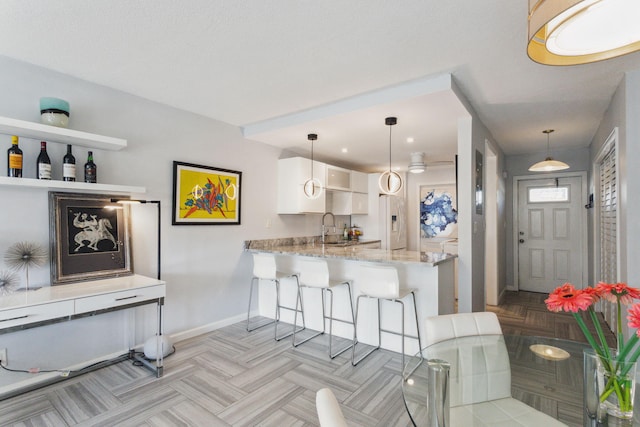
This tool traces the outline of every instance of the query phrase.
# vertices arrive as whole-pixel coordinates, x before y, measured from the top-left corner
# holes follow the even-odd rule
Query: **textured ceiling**
[[[542,129],[555,128],[552,147],[587,147],[625,70],[640,68],[640,53],[600,63],[560,68],[538,65],[526,57],[527,0],[405,0],[398,2],[375,0],[244,0],[132,0],[46,2],[41,0],[3,0],[0,4],[0,54],[249,129],[254,124],[417,79],[449,73],[507,155],[545,150]],[[453,119],[446,117],[446,103],[437,111],[441,98],[427,97],[406,99],[424,123],[422,134],[416,136],[418,150],[427,152],[427,162],[451,157],[433,141],[445,141]],[[335,158],[337,148],[347,143],[338,136],[345,127],[357,129],[365,123],[377,123],[383,144],[389,133],[384,127],[384,117],[372,116],[394,112],[373,104],[348,120],[325,118],[317,147],[319,157]],[[301,134],[297,143],[271,133],[269,142],[301,153],[309,150],[304,124],[292,129]],[[348,162],[363,162],[362,148],[371,157],[380,156],[384,149],[372,153],[370,145],[381,146],[363,131],[363,141],[354,143]],[[399,116],[398,133],[402,124],[410,121],[408,114]],[[416,147],[397,148],[400,157]],[[396,111],[407,111],[398,103]]]

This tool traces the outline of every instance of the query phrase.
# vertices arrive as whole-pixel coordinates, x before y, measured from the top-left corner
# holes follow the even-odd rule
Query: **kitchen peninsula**
[[[323,244],[316,237],[245,241],[245,251],[276,254],[279,270],[297,272],[298,263],[302,257],[323,258],[327,260],[332,279],[351,280],[353,290],[352,305],[359,294],[358,279],[358,266],[363,263],[380,263],[396,266],[402,285],[416,289],[416,301],[421,332],[423,320],[429,316],[454,313],[455,309],[454,290],[454,260],[457,256],[449,253],[409,251],[405,250],[393,251],[376,249],[375,242],[364,241],[352,244]],[[363,299],[360,308],[358,338],[361,343],[377,345],[376,309],[374,300]],[[320,294],[319,290],[305,290],[304,301],[306,327],[315,330],[322,330]],[[259,294],[259,306],[256,315],[274,318],[275,292],[269,286],[261,286]],[[399,317],[401,308],[396,304],[382,304],[382,321],[384,329],[400,330]],[[348,297],[346,290],[339,289],[334,296],[334,317],[346,319],[350,316],[347,303]],[[281,282],[281,303],[288,306],[295,306],[295,280],[289,279]],[[399,337],[382,333],[382,348],[398,352],[401,344]],[[353,337],[352,326],[334,322],[334,334],[349,339]],[[408,335],[415,334],[413,311],[409,305],[405,310],[405,321]],[[419,349],[416,340],[407,340],[405,350],[407,354],[415,354]],[[284,309],[281,313],[281,320],[293,324],[293,314]]]

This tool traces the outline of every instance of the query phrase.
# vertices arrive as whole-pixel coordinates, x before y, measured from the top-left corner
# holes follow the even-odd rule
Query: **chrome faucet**
[[[332,222],[329,226],[333,227],[335,233],[336,226],[335,225],[335,219],[334,215],[330,212],[328,212],[323,215],[322,219],[321,240],[324,245],[325,241],[325,236],[327,233],[327,229],[326,231],[327,226],[325,223],[325,219],[327,215],[331,215],[332,221]]]

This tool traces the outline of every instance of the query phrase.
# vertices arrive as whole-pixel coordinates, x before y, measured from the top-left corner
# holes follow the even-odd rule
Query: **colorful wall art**
[[[434,187],[422,186],[420,193],[420,228],[421,238],[427,238],[444,237],[457,238],[457,219],[458,217],[455,190],[455,185]]]
[[[236,225],[240,224],[240,190],[241,172],[193,164],[173,161],[174,172],[173,179],[174,184],[173,193],[173,206],[172,225],[218,225],[231,224]]]

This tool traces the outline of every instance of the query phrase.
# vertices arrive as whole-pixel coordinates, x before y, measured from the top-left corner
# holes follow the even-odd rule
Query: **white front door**
[[[548,293],[568,281],[580,289],[583,284],[583,248],[582,181],[581,177],[567,177],[565,178],[554,178],[522,180],[518,184],[518,251],[519,290]]]

